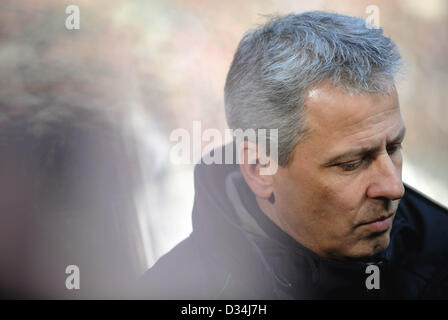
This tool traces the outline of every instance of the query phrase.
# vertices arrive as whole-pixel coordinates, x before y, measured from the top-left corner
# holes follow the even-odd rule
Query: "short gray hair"
[[[328,79],[335,85],[352,92],[372,92],[386,94],[393,88],[394,79],[401,66],[401,57],[395,44],[388,38],[383,35],[382,29],[368,26],[364,19],[317,11],[279,17],[271,17],[267,23],[246,33],[239,44],[226,79],[225,90],[225,104],[227,121],[231,129],[278,129],[278,147],[279,165],[285,166],[290,162],[293,149],[305,133],[304,118],[304,100],[307,92],[312,86]]]

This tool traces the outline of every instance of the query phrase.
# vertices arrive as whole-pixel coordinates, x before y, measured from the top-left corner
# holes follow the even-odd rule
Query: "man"
[[[406,129],[401,116],[394,78],[400,67],[401,60],[396,46],[377,29],[369,28],[362,19],[323,12],[308,12],[301,14],[274,18],[266,24],[247,33],[240,42],[227,77],[225,89],[225,104],[228,123],[232,129],[278,128],[278,170],[272,175],[260,175],[260,170],[267,165],[259,159],[253,163],[246,161],[239,165],[198,165],[195,170],[195,197],[192,235],[159,260],[142,278],[143,298],[251,299],[412,298],[448,298],[448,292],[448,218],[447,211],[401,182],[402,162],[401,146]],[[257,150],[256,142],[245,140],[241,148],[246,159]]]

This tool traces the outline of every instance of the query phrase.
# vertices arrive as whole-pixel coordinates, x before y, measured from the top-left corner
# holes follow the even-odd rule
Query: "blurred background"
[[[246,30],[266,20],[262,15],[318,10],[326,10],[368,18],[366,7],[376,5],[379,9],[380,25],[399,47],[405,63],[405,73],[397,80],[403,117],[408,129],[404,147],[404,180],[444,206],[448,206],[448,111],[444,97],[448,88],[448,2],[444,0],[360,1],[246,0],[242,1],[158,0],[35,1],[1,0],[0,5],[0,297],[71,298],[126,298],[127,287],[160,257],[191,232],[191,213],[193,202],[193,165],[175,165],[169,160],[170,132],[181,127],[191,132],[195,120],[202,120],[202,129],[217,128],[223,132],[226,127],[223,102],[224,81],[238,42]],[[72,263],[80,267],[80,290],[67,290],[65,268]],[[65,27],[66,7],[73,4],[80,8],[80,30],[69,30]]]

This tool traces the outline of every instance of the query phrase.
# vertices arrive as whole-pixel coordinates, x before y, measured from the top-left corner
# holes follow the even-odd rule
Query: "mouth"
[[[381,217],[372,221],[364,223],[361,223],[360,226],[364,227],[375,233],[378,233],[383,232],[387,230],[391,227],[393,221],[394,213],[391,214],[387,216]]]

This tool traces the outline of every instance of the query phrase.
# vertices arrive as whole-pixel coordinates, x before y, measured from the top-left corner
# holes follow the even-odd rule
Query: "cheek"
[[[295,179],[286,173],[279,178],[281,179],[276,179],[274,186],[274,193],[276,200],[283,209],[290,210],[295,206],[302,202],[304,188],[303,188],[300,180]]]
[[[340,198],[340,209],[344,211],[345,214],[349,220],[350,224],[351,224],[356,221],[357,221],[357,217],[361,214],[363,201],[362,202],[363,197],[360,197],[360,195],[354,192],[358,191],[356,190],[352,193],[348,194],[344,194],[344,196]]]
[[[326,225],[339,226],[338,229],[349,224],[356,216],[360,210],[363,202],[364,191],[361,176],[351,181],[347,181],[347,177],[340,179],[318,170],[312,170],[313,166],[307,163],[306,159],[302,159],[289,168],[279,168],[275,178],[274,194],[278,200],[279,209],[292,218],[309,220],[309,223],[317,222],[321,225]]]
[[[314,209],[312,204],[319,203],[315,197],[317,196],[316,188],[305,172],[301,172],[283,169],[280,169],[274,183],[274,192],[277,203],[277,208],[292,224],[294,220],[306,219],[305,220],[309,219],[307,213],[310,213]]]
[[[278,181],[277,185],[279,190],[284,194],[288,196],[286,200],[290,201],[304,205],[320,194],[321,187],[316,178],[317,174],[310,173],[310,171],[302,168],[296,168],[296,170],[290,170],[283,172],[282,179]]]
[[[335,224],[343,224],[345,225],[350,224],[357,218],[365,200],[365,185],[357,179],[350,182],[344,181],[336,182],[331,185],[326,185],[323,190],[327,194],[322,197],[328,206],[327,211],[335,216]]]

